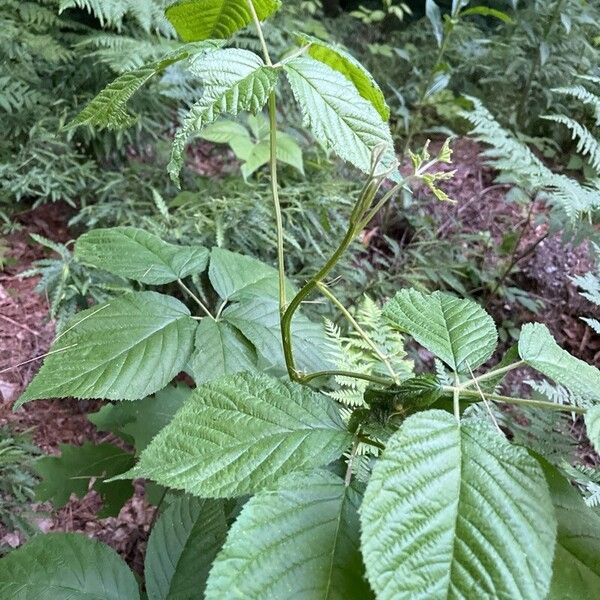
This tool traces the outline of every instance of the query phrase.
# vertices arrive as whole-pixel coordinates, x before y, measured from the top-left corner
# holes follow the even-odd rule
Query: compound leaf
[[[113,600],[140,600],[139,589],[133,573],[114,551],[106,545],[93,540],[81,534],[67,533],[50,533],[35,537],[27,544],[9,554],[0,561],[0,597],[12,600]]]
[[[235,115],[242,111],[258,112],[265,104],[270,93],[274,88],[278,78],[278,69],[266,65],[260,57],[250,51],[239,49],[225,49],[213,52],[193,62],[189,72],[203,79],[204,93],[201,99],[192,106],[175,136],[168,169],[171,176],[177,183],[183,160],[183,154],[187,140],[193,133],[200,133],[205,126],[212,123],[225,112]]]
[[[75,246],[75,256],[82,262],[118,275],[150,285],[158,285],[172,282],[203,271],[207,266],[209,251],[202,246],[183,246],[167,243],[155,235],[133,227],[117,227],[93,230],[79,237]]]
[[[327,145],[340,157],[365,172],[370,172],[373,152],[378,146],[384,149],[378,172],[392,168],[397,164],[392,140],[388,125],[370,102],[361,97],[354,84],[342,74],[324,63],[309,57],[297,57],[285,63],[284,67],[295,98],[301,108],[305,125],[311,130],[318,141]]]
[[[166,16],[182,39],[187,42],[215,39],[228,39],[237,31],[243,28],[252,22],[252,15],[248,6],[247,0],[183,0],[166,9]],[[281,4],[280,0],[252,0],[256,12],[259,19],[264,20],[274,13]]]
[[[567,388],[572,392],[583,399],[596,402],[600,400],[600,371],[596,368],[583,361],[572,356],[558,345],[545,325],[538,323],[530,323],[523,326],[520,336],[518,346],[520,356],[528,365]]]
[[[492,355],[497,343],[497,332],[492,318],[474,302],[437,291],[431,294],[422,293],[413,289],[400,290],[384,307],[383,314],[391,325],[401,331],[409,333],[416,341],[443,361],[454,371],[468,371],[469,367],[474,369],[482,364]]]
[[[374,596],[363,576],[364,570],[359,549],[359,525],[357,512],[361,498],[359,493],[334,474],[324,471],[318,471],[310,474],[291,475],[283,479],[276,488],[258,494],[248,501],[231,529],[223,549],[218,555],[208,581],[206,597],[213,600],[225,598],[277,598],[367,600]]]
[[[72,493],[82,499],[90,489],[90,482],[94,480],[91,488],[98,492],[103,502],[103,508],[99,515],[100,517],[117,516],[124,503],[133,495],[133,487],[130,481],[117,481],[105,483],[105,479],[121,474],[131,468],[134,463],[133,455],[111,444],[105,443],[97,445],[87,442],[81,446],[62,444],[60,448],[61,456],[44,456],[35,462],[34,467],[41,479],[35,490],[37,501],[51,501],[55,507],[63,507],[68,501]]]
[[[221,376],[246,371],[255,371],[257,363],[257,354],[252,346],[236,329],[226,322],[207,318],[202,320],[197,329],[194,350],[187,367],[197,385],[204,383]]]
[[[222,378],[199,387],[165,429],[158,434],[142,454],[139,463],[129,475],[149,478],[163,485],[183,490],[201,497],[229,497],[252,493],[274,482],[282,476],[292,471],[325,465],[339,457],[352,439],[341,421],[337,408],[331,400],[304,387],[290,382],[282,382],[269,376],[244,373]]]
[[[138,400],[163,388],[183,369],[191,353],[196,324],[191,318],[189,310],[177,299],[154,292],[147,291],[128,294],[101,305],[79,312],[68,324],[63,333],[55,342],[41,369],[15,405],[15,410],[25,402],[36,399],[69,397],[82,398],[99,398],[115,400]]]
[[[158,519],[149,538],[145,561],[145,576],[146,588],[149,600],[179,600],[200,599],[204,597],[203,593],[212,562],[225,541],[227,530],[223,501],[219,500],[200,499],[185,495],[175,499]]]
[[[307,54],[314,59],[327,65],[341,74],[354,84],[360,96],[372,104],[385,122],[389,119],[390,111],[382,91],[376,81],[363,65],[346,50],[337,44],[331,44],[305,34],[297,34],[300,44],[310,44]]]
[[[571,484],[551,465],[542,459],[541,462],[550,490],[558,524],[557,540],[553,568],[553,576],[549,596],[549,600],[579,600],[596,597],[600,586],[600,516],[586,505],[581,496]]]
[[[391,438],[369,481],[362,506],[362,547],[369,579],[379,599],[412,598],[525,598],[533,600],[544,598],[549,588],[556,533],[556,523],[546,481],[539,465],[523,448],[512,446],[485,422],[470,419],[460,423],[450,414],[436,409],[410,416]]]

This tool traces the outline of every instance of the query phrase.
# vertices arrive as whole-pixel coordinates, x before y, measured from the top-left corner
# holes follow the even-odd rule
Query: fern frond
[[[570,87],[565,87],[553,88],[552,91],[559,94],[574,98],[592,107],[595,115],[596,125],[600,125],[600,97],[591,92],[581,85],[575,85]],[[600,85],[600,79],[592,76],[578,76],[582,79]]]
[[[568,128],[571,133],[571,139],[577,141],[576,151],[584,156],[586,156],[590,164],[596,171],[600,171],[600,144],[588,128],[577,121],[565,115],[543,115],[541,118],[548,121],[552,121],[563,125]]]

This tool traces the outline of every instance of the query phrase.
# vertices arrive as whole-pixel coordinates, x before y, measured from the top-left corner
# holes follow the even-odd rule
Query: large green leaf
[[[279,302],[273,298],[265,297],[251,299],[229,307],[223,313],[223,318],[238,329],[255,347],[259,356],[259,367],[264,369],[285,370],[285,364],[280,327]],[[336,368],[336,347],[327,336],[322,325],[311,321],[300,313],[295,313],[291,328],[294,352],[298,369],[304,373]]]
[[[267,376],[244,373],[226,377],[199,387],[170,423],[151,443],[143,453],[139,463],[129,475],[149,478],[163,485],[183,490],[201,497],[229,497],[258,491],[291,471],[324,465],[339,457],[352,438],[345,429],[333,401],[298,384],[283,382]]]
[[[549,485],[558,525],[557,541],[553,567],[553,575],[549,597],[550,600],[584,600],[596,598],[600,589],[600,516],[586,505],[581,496],[559,472],[547,462],[541,461]]]
[[[238,300],[242,297],[267,296],[278,298],[278,277],[277,270],[254,258],[236,253],[222,248],[212,248],[209,270],[209,276],[212,286],[223,300]]]
[[[460,424],[451,414],[436,409],[410,416],[390,439],[382,456],[374,469],[366,491],[362,507],[362,546],[369,579],[380,600],[403,598],[519,598],[534,600],[544,598],[549,588],[556,532],[556,523],[546,481],[539,465],[523,448],[512,446],[485,422],[467,419]]]
[[[497,344],[497,332],[492,318],[480,307],[472,301],[458,298],[450,294],[439,292],[427,294],[411,289],[402,289],[384,307],[383,314],[391,325],[401,331],[409,333],[419,343],[447,364],[454,371],[468,371],[469,367],[473,370],[490,358]]]
[[[393,167],[396,163],[393,141],[388,126],[370,102],[361,97],[354,84],[343,75],[326,64],[309,57],[297,57],[285,63],[284,67],[294,95],[302,111],[304,123],[312,132],[318,141],[327,145],[340,157],[365,172],[370,172],[373,152],[378,146],[384,149],[379,171]],[[398,177],[396,171],[392,177]]]
[[[202,79],[204,86],[204,93],[201,99],[192,106],[175,136],[168,169],[171,176],[177,183],[183,160],[183,154],[188,138],[195,133],[200,133],[203,128],[225,113],[236,115],[243,110],[255,113],[262,109],[270,93],[274,89],[278,76],[278,69],[266,65],[259,56],[247,50],[235,49],[224,49],[202,56],[191,65],[190,72]]]
[[[597,452],[600,453],[600,405],[598,405],[588,408],[584,418],[586,426],[588,438]]]
[[[224,542],[227,532],[227,526],[222,500],[199,499],[185,495],[176,499],[158,519],[149,538],[145,561],[145,576],[146,588],[149,600],[202,600],[207,578],[213,561]]]
[[[134,576],[127,566],[112,549],[81,534],[52,533],[38,536],[24,546],[12,552],[0,561],[0,598],[14,600],[140,600],[139,590]]]
[[[197,56],[217,48],[222,44],[218,42],[211,41],[191,45],[173,52],[160,60],[122,74],[99,93],[79,114],[70,124],[71,126],[88,125],[113,129],[120,129],[129,127],[135,123],[137,118],[126,111],[126,105],[134,94],[151,79],[162,72],[171,65],[193,56]]]
[[[197,328],[194,351],[188,363],[187,368],[197,385],[201,384],[225,375],[248,371],[255,371],[257,364],[257,355],[255,350],[252,346],[236,329],[226,322],[204,318]]]
[[[165,242],[155,235],[133,227],[114,227],[116,228],[97,229],[80,236],[75,245],[75,257],[81,261],[120,276],[153,285],[165,284],[204,271],[208,262],[209,250],[200,246],[179,246]]]
[[[228,598],[312,599],[367,600],[373,596],[363,575],[364,570],[359,550],[359,525],[357,511],[361,499],[359,494],[336,475],[322,470],[311,474],[296,474],[286,477],[275,489],[260,493],[249,500],[233,526],[209,576],[206,597],[213,600]]]
[[[600,400],[600,371],[596,368],[583,361],[572,356],[558,345],[545,325],[538,323],[530,323],[523,326],[519,340],[519,353],[521,357],[527,364],[558,383],[565,386],[572,392],[583,399],[596,402]]]
[[[88,415],[88,419],[101,431],[109,431],[120,437],[135,448],[137,455],[149,444],[153,437],[169,423],[177,411],[189,397],[191,393],[191,388],[184,384],[169,385],[155,394],[136,402],[126,403],[122,402],[104,405],[99,411]]]
[[[300,44],[310,44],[307,53],[314,59],[327,65],[340,73],[353,83],[361,96],[373,105],[383,120],[387,121],[390,115],[390,111],[382,91],[372,76],[359,61],[352,56],[347,50],[336,44],[328,43],[303,33],[297,34]]]
[[[211,38],[222,39],[228,39],[237,31],[243,28],[252,22],[252,15],[248,6],[247,0],[183,0],[166,9],[166,16],[182,39],[187,42],[206,40]],[[264,20],[276,11],[281,4],[280,0],[252,0],[257,15],[260,20]]]
[[[35,462],[34,467],[41,479],[35,490],[37,501],[51,501],[55,507],[62,507],[68,502],[72,493],[82,499],[88,492],[90,487],[98,492],[103,502],[103,508],[99,515],[100,517],[117,516],[124,503],[133,495],[133,487],[130,481],[116,481],[105,483],[105,479],[118,475],[132,468],[134,461],[133,455],[111,444],[105,443],[96,445],[87,442],[81,446],[64,444],[60,446],[61,456],[43,456]]]
[[[148,291],[127,294],[102,305],[96,306],[78,313],[55,342],[41,369],[16,404],[15,409],[25,402],[36,399],[70,397],[121,400],[138,400],[163,388],[183,369],[191,353],[196,324],[191,318],[188,309],[175,298]]]

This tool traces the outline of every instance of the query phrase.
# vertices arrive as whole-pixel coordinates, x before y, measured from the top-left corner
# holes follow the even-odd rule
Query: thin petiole
[[[178,283],[182,290],[184,290],[198,305],[205,313],[209,317],[214,320],[215,319],[203,302],[199,299],[189,287],[185,285],[181,279],[177,279]]]

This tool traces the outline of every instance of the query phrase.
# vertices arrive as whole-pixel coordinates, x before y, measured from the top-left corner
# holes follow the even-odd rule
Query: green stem
[[[263,34],[261,25],[252,0],[247,0],[247,4],[253,19],[257,32],[262,49],[266,64],[271,66],[272,64],[264,36]]]
[[[381,351],[370,337],[364,330],[342,303],[324,283],[320,282],[316,285],[326,298],[327,298],[336,306],[364,341],[373,351],[380,361],[384,364],[393,380],[394,380],[397,385],[399,382],[398,377],[393,368],[387,356],[383,353]]]
[[[460,397],[459,378],[457,373],[455,371],[454,376],[453,401],[453,409],[455,417],[459,423],[460,421]]]
[[[461,397],[476,399],[481,400],[482,394],[488,400],[510,404],[542,409],[576,413],[577,414],[584,414],[588,411],[585,408],[572,405],[564,405],[547,401],[543,401],[530,399],[510,397],[496,394],[462,389],[460,387],[448,386],[444,386],[442,389],[447,392],[452,392],[454,395],[458,391]]]
[[[176,280],[183,291],[184,290],[198,305],[205,313],[209,317],[214,320],[215,319],[203,302],[196,296],[190,288],[185,285],[181,279]]]
[[[348,487],[351,482],[352,473],[352,469],[360,441],[359,437],[356,437],[353,444],[350,456],[349,456],[347,468],[344,480],[345,486]]]
[[[465,382],[457,387],[463,390],[471,386],[487,380],[492,379],[498,376],[520,367],[526,363],[522,359],[505,367],[499,368],[488,372],[482,375],[475,377],[470,380]]]

